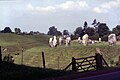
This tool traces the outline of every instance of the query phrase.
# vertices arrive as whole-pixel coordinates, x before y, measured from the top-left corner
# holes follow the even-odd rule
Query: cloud
[[[104,13],[108,12],[106,9],[98,7],[95,7],[93,10],[94,12],[99,13]]]
[[[110,9],[119,8],[120,6],[120,0],[113,0],[115,1],[110,1],[102,4],[98,7],[95,7],[93,10],[94,12],[99,13],[105,13],[109,12]]]
[[[75,1],[77,2],[71,1],[66,1],[66,2],[59,5],[56,5],[59,7],[64,10],[68,10],[79,9],[83,9],[88,7],[88,4],[84,1]]]
[[[41,13],[55,12],[61,10],[77,10],[75,9],[80,10],[86,10],[84,9],[88,8],[88,3],[87,5],[86,1],[75,1],[77,2],[73,1],[65,1],[67,2],[55,5],[43,7],[39,6],[33,6],[33,5],[29,3],[28,5],[27,3],[27,10],[31,11],[32,12],[43,12]]]
[[[44,13],[48,12],[52,12],[55,11],[55,7],[51,6],[43,7],[38,7],[40,6],[35,7],[31,4],[30,3],[27,5],[27,9],[33,12],[46,12]]]

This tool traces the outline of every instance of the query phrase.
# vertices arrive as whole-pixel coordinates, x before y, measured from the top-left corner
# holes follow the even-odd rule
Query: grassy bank
[[[96,55],[95,54],[96,50],[94,49],[99,48],[100,48],[103,56],[108,63],[110,63],[111,60],[115,60],[113,61],[116,62],[118,61],[118,58],[120,54],[120,48],[119,44],[115,46],[108,46],[104,41],[103,43],[99,43],[94,45],[85,46],[78,44],[74,44],[74,42],[72,46],[72,43],[70,47],[62,46],[54,48],[44,47],[34,47],[27,50],[23,53],[24,55],[24,64],[26,65],[33,66],[42,67],[42,58],[41,53],[43,50],[45,54],[46,66],[47,68],[60,69],[64,69],[71,61],[71,59],[72,57],[79,58],[90,56]],[[15,56],[16,62],[18,65],[21,61],[21,55],[17,56]]]
[[[47,68],[58,69],[63,69],[71,62],[71,58],[73,57],[78,58],[89,56],[93,56],[95,54],[96,50],[94,49],[99,48],[100,48],[103,55],[103,56],[108,63],[112,60],[114,60],[114,62],[118,61],[118,57],[120,54],[120,42],[118,42],[116,46],[108,46],[108,44],[107,42],[97,43],[92,45],[86,46],[81,45],[83,44],[79,44],[76,42],[72,41],[71,46],[68,47],[64,46],[59,46],[55,48],[50,48],[48,45],[48,40],[49,36],[45,35],[27,35],[21,36],[23,35],[9,34],[0,34],[0,45],[1,45],[3,49],[4,47],[8,49],[8,51],[2,51],[3,56],[8,53],[12,53],[10,54],[14,56],[14,57],[16,65],[17,64],[21,64],[21,63],[22,46],[24,50],[23,55],[23,64],[26,65],[36,67],[42,67],[42,61],[41,52],[44,51],[45,55],[46,66]],[[20,53],[20,55],[13,55],[16,53]]]

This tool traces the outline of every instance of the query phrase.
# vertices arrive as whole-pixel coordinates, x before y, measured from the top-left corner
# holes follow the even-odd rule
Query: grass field
[[[9,50],[7,51],[2,51],[3,56],[8,53],[12,53],[10,54],[14,56],[14,57],[16,65],[17,64],[21,64],[21,60],[22,48],[22,46],[24,50],[23,55],[23,64],[25,65],[37,67],[42,67],[42,61],[41,52],[44,51],[45,55],[46,66],[47,68],[58,69],[63,69],[71,62],[71,58],[73,57],[78,58],[89,56],[91,56],[95,54],[96,50],[94,49],[99,48],[100,48],[103,55],[103,56],[108,63],[112,60],[116,61],[114,62],[118,61],[118,58],[120,54],[120,42],[118,42],[116,46],[108,46],[108,44],[107,42],[97,43],[93,45],[85,46],[81,45],[83,44],[79,44],[76,42],[72,41],[71,46],[68,47],[64,46],[59,46],[55,48],[50,48],[48,45],[48,37],[50,36],[44,35],[38,35],[40,36],[34,35],[25,35],[25,36],[13,34],[0,34],[0,46],[1,44],[2,48],[6,48]],[[20,55],[13,55],[16,53],[20,53]]]

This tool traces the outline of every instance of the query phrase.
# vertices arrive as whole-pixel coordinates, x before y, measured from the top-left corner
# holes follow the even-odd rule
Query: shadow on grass
[[[50,69],[45,69],[37,67],[33,67],[22,65],[18,65],[6,62],[0,62],[0,80],[38,80],[50,78],[63,76],[72,73],[69,71],[56,70]]]

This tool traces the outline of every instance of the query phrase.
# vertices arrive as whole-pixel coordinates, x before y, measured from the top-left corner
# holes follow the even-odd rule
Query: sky
[[[74,32],[77,27],[82,27],[85,21],[89,22],[88,23],[88,26],[92,27],[92,25],[91,25],[94,19],[95,19],[99,22],[103,23],[107,23],[110,29],[111,29],[117,26],[115,25],[120,25],[120,0],[0,0],[0,30],[3,30],[6,26],[11,28],[14,32],[14,28],[19,28],[23,31],[25,32],[34,31],[38,31],[42,33],[47,33],[49,29],[49,27],[54,26],[56,27],[58,31],[68,30],[70,32]]]

